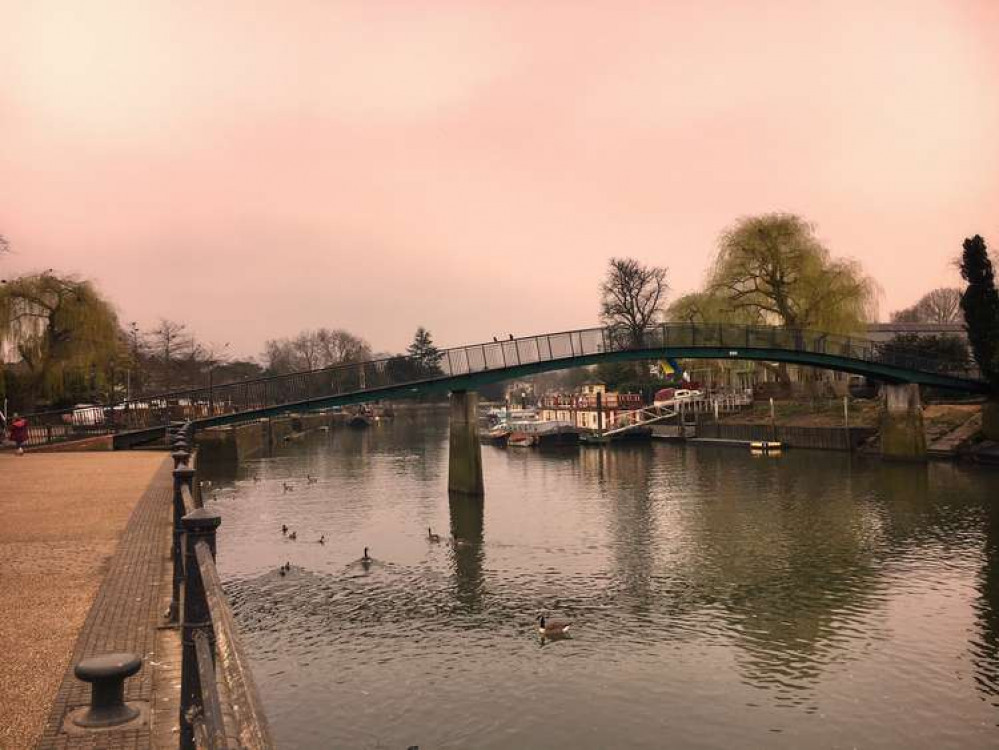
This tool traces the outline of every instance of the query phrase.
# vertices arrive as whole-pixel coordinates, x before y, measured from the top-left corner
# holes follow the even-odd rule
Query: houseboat
[[[611,392],[607,390],[603,383],[589,383],[583,385],[578,393],[566,394],[562,393],[548,394],[542,397],[539,417],[541,421],[560,421],[567,422],[579,430],[587,434],[599,435],[608,430],[624,426],[633,412],[643,407],[641,394]],[[623,437],[629,433],[619,433]]]

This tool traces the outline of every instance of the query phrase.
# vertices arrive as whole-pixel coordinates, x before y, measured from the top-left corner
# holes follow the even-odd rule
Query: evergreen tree
[[[972,353],[980,368],[982,375],[995,389],[999,390],[999,293],[996,288],[993,266],[988,256],[986,243],[980,235],[965,239],[960,267],[962,277],[969,283],[960,300]]]
[[[430,376],[440,374],[440,362],[443,355],[433,343],[430,332],[421,325],[415,332],[413,342],[407,349],[408,354],[419,374],[423,376]]]

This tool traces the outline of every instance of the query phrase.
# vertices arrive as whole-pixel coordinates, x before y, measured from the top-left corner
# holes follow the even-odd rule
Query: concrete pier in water
[[[880,420],[881,452],[884,458],[907,460],[926,460],[926,442],[919,387],[915,384],[884,384],[881,391],[882,405]]]
[[[478,436],[477,393],[473,391],[453,391],[450,396],[449,492],[469,495],[480,496],[484,494],[481,448]]]

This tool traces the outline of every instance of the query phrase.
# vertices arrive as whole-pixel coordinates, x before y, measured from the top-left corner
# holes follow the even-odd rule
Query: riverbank
[[[0,474],[4,480],[4,491],[0,496],[0,516],[5,520],[0,529],[0,595],[5,604],[5,615],[0,620],[0,650],[4,655],[0,688],[0,748],[32,748],[40,738],[50,710],[69,669],[72,653],[127,525],[142,494],[159,476],[169,492],[169,459],[158,453],[89,453],[29,454],[22,456],[0,455]],[[163,528],[163,541],[168,540],[169,525]]]

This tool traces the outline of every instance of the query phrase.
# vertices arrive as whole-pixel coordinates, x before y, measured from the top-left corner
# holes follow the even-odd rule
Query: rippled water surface
[[[218,558],[276,738],[282,748],[765,748],[999,748],[999,472],[946,465],[893,465],[825,452],[790,451],[778,458],[758,458],[736,448],[685,447],[660,443],[552,453],[482,446],[487,495],[482,503],[447,498],[447,415],[404,416],[366,430],[317,433],[282,448],[276,456],[233,467],[211,466],[222,516]],[[575,621],[572,639],[541,643],[532,622],[538,612]],[[368,567],[357,562],[366,545],[376,561]],[[297,532],[297,542],[281,536],[282,522]],[[428,526],[444,538],[438,545],[427,540]]]

